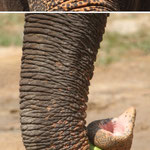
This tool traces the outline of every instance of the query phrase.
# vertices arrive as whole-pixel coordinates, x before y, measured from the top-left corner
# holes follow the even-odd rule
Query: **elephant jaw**
[[[130,150],[132,142],[133,134],[134,123],[135,123],[136,112],[135,108],[132,107],[128,109],[122,114],[118,117],[110,119],[107,119],[96,121],[96,123],[93,122],[93,126],[91,122],[91,126],[89,123],[88,132],[88,136],[90,136],[90,133],[93,127],[97,128],[96,130],[94,129],[96,132],[93,137],[93,144],[98,147],[104,150]]]

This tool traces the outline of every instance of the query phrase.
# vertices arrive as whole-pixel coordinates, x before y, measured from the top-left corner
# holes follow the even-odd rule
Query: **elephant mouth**
[[[100,128],[106,132],[110,133],[109,134],[109,135],[116,136],[123,136],[127,135],[125,136],[132,134],[133,128],[134,128],[135,114],[136,113],[134,108],[132,107],[131,107],[118,117],[117,118],[113,118],[104,124],[101,124],[100,122],[99,127]]]
[[[133,134],[134,123],[135,123],[136,112],[135,108],[131,107],[128,109],[122,114],[118,117],[105,119],[95,121],[90,123],[87,128],[89,141],[94,145],[102,149],[109,150],[130,150],[132,144]]]

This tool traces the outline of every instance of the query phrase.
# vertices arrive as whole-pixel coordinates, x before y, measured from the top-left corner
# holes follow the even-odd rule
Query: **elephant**
[[[148,0],[144,0],[144,2],[141,0],[85,0],[79,1],[73,0],[69,1],[61,0],[1,0],[0,3],[0,11],[150,11],[150,1]]]
[[[98,50],[99,44],[102,40],[107,20],[108,14],[105,13],[101,14],[89,13],[91,14],[75,14],[69,13],[65,14],[35,13],[29,13],[25,15],[24,37],[23,42],[23,52],[21,62],[20,96],[20,116],[22,135],[25,147],[28,150],[89,150],[89,139],[92,144],[95,144],[93,139],[99,127],[99,124],[105,125],[105,127],[112,122],[119,122],[114,119],[110,119],[95,122],[87,128],[85,119],[87,106],[90,81],[93,75],[94,68],[94,64]],[[125,122],[125,125],[128,121],[132,129],[126,132],[131,133],[129,139],[130,143],[128,148],[122,147],[124,148],[119,150],[129,150],[131,146],[131,142],[135,115],[135,111],[132,107],[119,120],[130,120]],[[110,150],[110,147],[103,147],[103,150]],[[113,143],[113,150],[117,150],[118,147],[115,148]],[[104,133],[100,131],[97,137],[102,133]],[[92,134],[91,138],[87,137]],[[123,140],[123,142],[128,143],[127,141]],[[110,141],[108,137],[108,141]]]
[[[29,9],[28,2],[24,0],[0,0],[0,11],[29,11]]]

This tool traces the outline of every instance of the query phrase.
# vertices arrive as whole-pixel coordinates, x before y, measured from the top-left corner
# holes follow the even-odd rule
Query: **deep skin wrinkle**
[[[22,61],[21,70],[20,91],[21,125],[22,133],[24,144],[27,150],[59,150],[57,149],[66,150],[89,150],[88,138],[86,132],[85,122],[86,112],[86,103],[88,100],[88,88],[91,82],[89,82],[93,75],[94,65],[94,61],[96,60],[96,56],[100,41],[102,41],[102,37],[106,23],[107,14],[27,14],[25,17],[25,24]]]

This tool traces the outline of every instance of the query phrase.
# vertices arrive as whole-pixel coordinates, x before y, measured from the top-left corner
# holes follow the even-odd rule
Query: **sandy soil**
[[[149,150],[150,134],[150,80],[149,75],[150,77],[150,56],[133,56],[136,57],[131,60],[125,60],[121,62],[114,63],[114,64],[107,68],[95,68],[95,74],[91,83],[88,108],[87,122],[94,121],[92,120],[109,117],[117,116],[123,112],[126,109],[131,106],[135,107],[137,111],[136,123],[133,143],[132,150]]]
[[[20,129],[19,116],[19,78],[21,54],[21,48],[14,48],[10,47],[12,48],[0,48],[0,149],[5,150],[23,150],[24,148],[22,142]]]
[[[114,63],[108,67],[96,67],[94,76],[91,82],[87,115],[87,123],[97,119],[115,116],[117,116],[130,106],[134,106],[137,110],[137,116],[133,143],[132,150],[149,150],[150,134],[150,77],[150,55],[146,55],[137,52],[133,55],[132,59],[124,59],[120,62]],[[25,150],[22,142],[20,130],[19,115],[19,94],[18,89],[20,66],[21,52],[21,48],[16,48],[13,47],[9,48],[0,48],[0,98],[0,149],[5,150]]]

